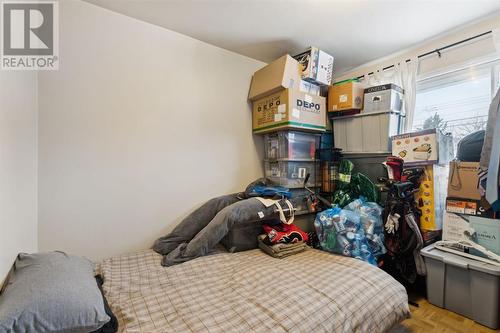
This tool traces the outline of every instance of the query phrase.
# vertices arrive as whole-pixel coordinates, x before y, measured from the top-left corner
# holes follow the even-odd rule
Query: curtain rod
[[[435,53],[437,53],[439,58],[440,56],[441,58],[441,51],[451,48],[470,41],[484,36],[492,33],[491,29],[490,31],[485,32],[465,39],[445,46],[419,55],[416,57],[419,59]],[[382,68],[382,70],[386,70],[394,67],[396,65],[392,65]],[[362,75],[357,77],[357,79],[362,79],[365,75]],[[410,62],[411,60],[412,59],[408,59],[404,62]],[[366,75],[371,75],[375,72],[371,72],[367,74]]]

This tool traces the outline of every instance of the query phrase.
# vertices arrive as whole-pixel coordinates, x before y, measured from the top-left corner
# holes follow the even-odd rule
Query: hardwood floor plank
[[[389,333],[496,333],[500,333],[500,330],[493,330],[477,323],[472,320],[455,313],[435,306],[431,304],[424,298],[420,298],[416,301],[420,307],[410,306],[412,318],[406,320],[392,329]]]

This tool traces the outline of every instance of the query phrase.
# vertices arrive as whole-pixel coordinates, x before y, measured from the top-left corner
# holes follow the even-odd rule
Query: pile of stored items
[[[356,166],[348,160],[342,160],[341,149],[333,148],[333,139],[326,113],[326,98],[322,96],[326,93],[332,82],[333,57],[316,48],[312,47],[305,52],[294,57],[285,55],[256,72],[253,76],[248,99],[252,100],[253,124],[253,133],[258,134],[265,134],[264,143],[265,159],[264,163],[265,175],[273,184],[290,189],[292,198],[304,197],[304,201],[294,200],[296,214],[311,213],[327,208],[316,219],[317,238],[322,249],[363,259],[373,264],[377,264],[377,258],[385,252],[381,217],[382,209],[376,202],[380,199],[379,191],[370,178],[363,173],[353,172]],[[262,237],[270,246],[276,229],[272,229],[271,235],[267,233],[267,238]],[[290,237],[280,238],[287,242]],[[337,230],[332,229],[333,225],[341,229]],[[314,244],[312,238],[309,243]]]
[[[387,158],[385,164],[388,174],[386,181],[388,192],[384,214],[386,244],[388,251],[384,261],[384,268],[401,282],[407,285],[415,283],[418,277],[427,275],[424,260],[420,253],[421,248],[440,239],[442,227],[442,213],[444,209],[445,196],[443,190],[447,181],[447,164],[453,157],[452,136],[442,134],[439,130],[431,129],[416,132],[396,135],[391,138],[392,144],[392,157]]]
[[[456,159],[450,162],[443,226],[442,240],[421,250],[427,266],[427,294],[430,303],[457,312],[493,329],[498,329],[500,325],[500,222],[497,215],[500,210],[498,196],[500,185],[498,177],[500,154],[500,89],[490,107],[487,130],[475,132],[459,141]]]
[[[312,47],[306,51],[293,57],[286,55],[257,71],[253,76],[248,99],[252,101],[253,119],[253,133],[264,134],[264,175],[275,185],[289,189],[292,205],[288,211],[290,216],[314,213],[320,209],[318,200],[314,194],[321,185],[320,165],[316,162],[316,151],[320,148],[331,148],[331,133],[321,135],[327,130],[326,113],[326,98],[321,95],[332,82],[333,57],[316,48]],[[259,247],[269,254],[281,258],[305,249],[304,242],[308,241],[307,235],[299,227],[272,220],[264,222],[263,233],[258,239]]]

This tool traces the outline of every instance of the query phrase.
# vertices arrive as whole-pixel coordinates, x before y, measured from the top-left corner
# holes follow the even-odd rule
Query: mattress
[[[385,272],[362,261],[311,249],[283,259],[273,258],[257,249],[238,253],[221,253],[200,258],[172,267],[161,267],[161,255],[149,250],[114,257],[104,260],[99,267],[104,279],[103,290],[119,322],[119,332],[331,332],[384,332],[410,315],[405,288]]]

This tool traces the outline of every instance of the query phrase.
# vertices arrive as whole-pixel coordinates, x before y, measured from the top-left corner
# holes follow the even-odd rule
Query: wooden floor
[[[432,305],[424,298],[420,297],[416,301],[419,305],[419,307],[410,306],[412,318],[405,321],[391,330],[390,333],[408,333],[412,332],[425,333],[449,333],[453,332],[468,333],[485,333],[500,332],[500,330],[492,330],[487,327],[480,325],[469,319],[452,312],[440,308]]]

